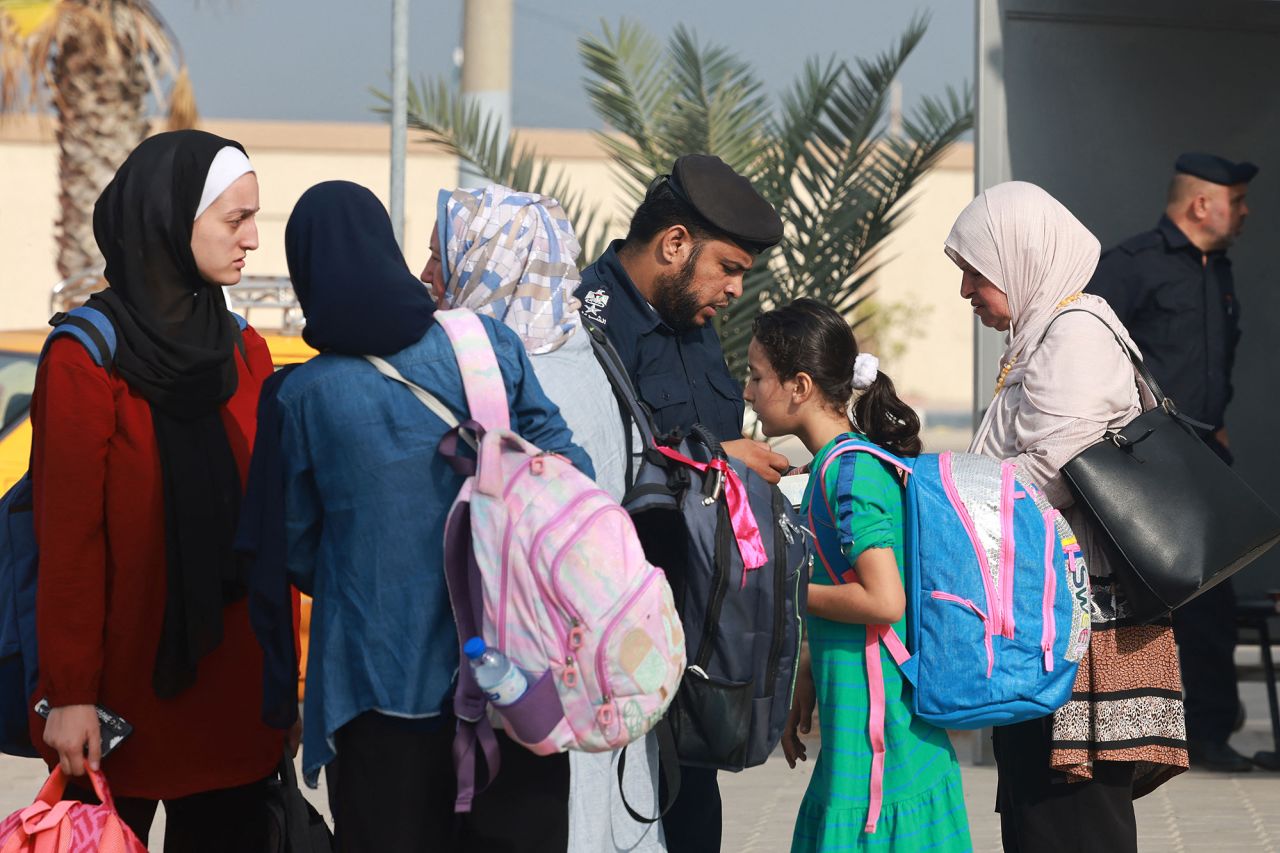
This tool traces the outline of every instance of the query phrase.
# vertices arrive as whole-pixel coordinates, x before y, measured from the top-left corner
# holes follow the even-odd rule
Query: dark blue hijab
[[[407,268],[385,209],[371,191],[351,182],[333,181],[312,186],[297,202],[286,227],[286,255],[293,286],[306,318],[304,339],[319,351],[354,355],[390,355],[420,340],[432,325],[435,305],[426,288]],[[235,548],[248,559],[249,618],[264,652],[262,717],[268,725],[287,729],[297,717],[297,660],[294,640],[292,599],[287,571],[281,417],[277,397],[291,368],[284,369],[264,383],[259,403],[258,428]]]
[[[312,186],[297,202],[286,226],[286,257],[293,286],[306,318],[304,339],[317,350],[356,355],[389,355],[421,339],[431,324],[435,306],[426,286],[409,271],[395,238],[389,216],[376,196],[365,187],[347,181],[329,181]]]

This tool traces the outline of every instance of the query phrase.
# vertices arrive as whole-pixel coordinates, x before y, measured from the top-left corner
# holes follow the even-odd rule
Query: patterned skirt
[[[1167,620],[1140,626],[1128,618],[1127,603],[1112,581],[1094,578],[1092,635],[1087,657],[1080,663],[1070,701],[1053,714],[1051,766],[1076,779],[1092,779],[1092,762],[1098,760],[1135,762],[1134,798],[1143,796],[1188,767],[1180,671],[1171,623]]]

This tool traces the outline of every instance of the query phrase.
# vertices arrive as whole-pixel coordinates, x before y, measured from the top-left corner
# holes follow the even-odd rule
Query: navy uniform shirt
[[[583,316],[602,326],[621,357],[641,399],[652,409],[659,434],[679,428],[686,432],[695,422],[704,425],[722,442],[741,438],[744,404],[740,385],[729,373],[717,333],[710,323],[679,334],[670,328],[639,292],[616,255],[621,241],[614,241],[605,253],[582,273],[582,282],[575,295],[582,301]]]
[[[1238,323],[1239,307],[1234,288],[1231,264],[1223,251],[1202,254],[1168,217],[1162,217],[1156,229],[1137,235],[1105,253],[1086,291],[1105,298],[1129,331],[1157,382],[1183,413],[1218,428],[1224,424],[1225,409],[1232,396],[1231,374],[1240,333]]]

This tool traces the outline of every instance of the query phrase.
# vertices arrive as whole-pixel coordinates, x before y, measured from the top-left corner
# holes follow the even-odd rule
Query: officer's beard
[[[688,260],[678,272],[659,276],[656,283],[653,305],[665,323],[675,331],[681,333],[697,328],[696,318],[702,307],[693,285],[696,265],[702,251],[702,243],[696,243]]]

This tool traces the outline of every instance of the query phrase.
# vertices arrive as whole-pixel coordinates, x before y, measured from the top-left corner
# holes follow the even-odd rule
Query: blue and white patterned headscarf
[[[546,196],[516,191],[498,184],[476,189],[440,190],[438,208],[438,223],[445,283],[443,302],[450,308],[464,307],[499,320],[517,332],[530,356],[550,352],[562,345],[578,325],[579,301],[572,295],[581,278],[576,263],[581,250],[568,218],[557,200]]]

